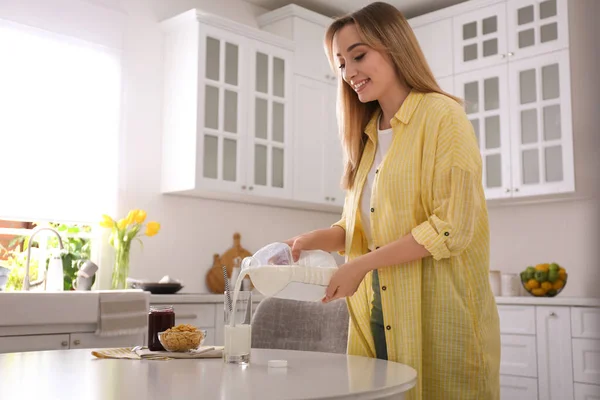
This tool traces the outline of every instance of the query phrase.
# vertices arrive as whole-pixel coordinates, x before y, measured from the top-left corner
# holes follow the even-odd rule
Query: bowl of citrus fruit
[[[556,263],[544,263],[527,267],[520,275],[522,284],[526,291],[532,295],[538,297],[553,297],[557,295],[563,290],[566,285],[568,276],[565,269]]]

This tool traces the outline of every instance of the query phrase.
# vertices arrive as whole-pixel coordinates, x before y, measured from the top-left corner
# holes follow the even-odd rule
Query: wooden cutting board
[[[213,264],[206,276],[206,284],[209,290],[213,293],[220,294],[224,293],[225,288],[222,269],[222,265],[226,266],[228,277],[230,278],[234,266],[238,257],[240,263],[244,258],[253,255],[241,246],[241,235],[236,232],[233,236],[233,246],[220,256],[217,254],[213,254]]]

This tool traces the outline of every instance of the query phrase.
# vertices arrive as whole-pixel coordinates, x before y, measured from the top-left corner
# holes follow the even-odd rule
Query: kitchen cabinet
[[[70,340],[69,334],[54,334],[50,335],[38,335],[16,336],[10,336],[0,337],[0,353],[35,351],[56,350],[63,350],[69,348]]]
[[[414,27],[413,30],[425,57],[434,76],[438,79],[453,75],[453,63],[452,26],[452,18],[447,18],[424,25]]]
[[[283,39],[222,18],[192,10],[160,23],[165,32],[165,90],[163,140],[162,192],[217,198],[243,200],[253,197],[267,199],[291,197],[292,163],[291,113],[292,103],[292,45]]]
[[[500,400],[538,400],[538,386],[537,379],[526,378],[511,376],[501,375],[500,380],[500,387],[501,391]]]
[[[340,183],[343,170],[343,159],[341,145],[338,135],[336,115],[336,86],[298,75],[295,78],[294,143],[294,184],[293,199],[302,201],[343,206],[344,198],[344,193],[340,187]]]

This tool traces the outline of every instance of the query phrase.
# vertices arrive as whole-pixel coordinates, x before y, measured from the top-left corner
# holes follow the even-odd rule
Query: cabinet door
[[[508,122],[509,110],[507,74],[507,68],[503,66],[498,66],[459,75],[455,77],[455,90],[458,97],[464,99],[465,110],[473,126],[481,152],[483,167],[483,183],[487,199],[510,197],[511,177],[510,127]]]
[[[251,86],[249,104],[250,109],[248,128],[249,135],[248,148],[249,159],[247,180],[249,192],[272,197],[291,198],[291,166],[292,156],[291,133],[291,114],[292,110],[291,91],[291,53],[287,51],[259,42],[253,42],[249,66]]]
[[[325,203],[325,195],[324,179],[320,178],[325,175],[324,155],[328,153],[325,147],[325,137],[328,125],[330,108],[328,104],[329,99],[328,92],[330,85],[297,75],[295,79],[294,124],[294,176],[293,199],[315,203]]]
[[[575,400],[600,400],[600,386],[583,384],[576,383],[574,389],[574,396]]]
[[[453,95],[458,96],[455,90],[454,83],[454,78],[453,76],[449,76],[447,77],[441,78],[437,78],[438,85],[439,85],[441,89],[449,94]]]
[[[337,86],[327,85],[328,98],[326,110],[327,116],[327,121],[326,130],[324,133],[324,169],[323,171],[325,202],[343,207],[345,199],[345,192],[341,187],[341,180],[344,169],[344,159],[342,145],[339,135],[338,124],[336,114],[337,92]]]
[[[414,28],[413,30],[432,72],[435,77],[444,77],[453,75],[453,66],[452,62],[453,58],[452,35],[452,18],[447,18],[436,22]]]
[[[245,120],[244,97],[246,93],[245,70],[240,61],[246,59],[244,39],[234,34],[204,25],[201,29],[200,54],[205,55],[199,63],[199,105],[198,114],[199,132],[197,144],[198,167],[202,188],[233,192],[240,192],[244,183],[244,150]]]
[[[454,74],[506,63],[507,46],[506,23],[506,6],[504,2],[487,7],[481,8],[471,12],[455,17],[453,21],[454,36]]]
[[[509,63],[509,76],[511,99],[511,132],[513,179],[514,196],[540,195],[545,194],[570,192],[574,190],[574,166],[571,117],[569,55],[567,50]]]
[[[500,370],[501,374],[517,376],[537,377],[536,339],[536,336],[514,335],[501,335],[501,363]]]
[[[537,379],[502,375],[500,377],[500,400],[538,400],[538,384]]]
[[[520,59],[567,48],[569,44],[568,37],[568,0],[509,0],[507,4],[508,44],[510,59]]]
[[[331,83],[337,79],[332,72],[323,45],[326,31],[326,27],[314,23],[299,17],[293,17],[293,35],[296,45],[294,53],[294,72],[310,78]]]
[[[109,337],[102,337],[92,333],[74,333],[70,335],[70,348],[73,349],[83,348],[81,349],[94,348],[104,348],[127,347],[141,346],[145,344],[145,334],[129,335]]]
[[[26,352],[31,351],[60,350],[65,350],[69,348],[69,334],[58,334],[56,335],[36,335],[0,337],[0,353]]]
[[[570,320],[570,309],[566,307],[544,307],[538,306],[536,310],[537,341],[539,395],[541,400],[573,400],[573,361],[571,343]]]
[[[585,339],[575,338],[572,343],[573,353],[574,379],[576,382],[600,385],[600,340],[590,339]]]

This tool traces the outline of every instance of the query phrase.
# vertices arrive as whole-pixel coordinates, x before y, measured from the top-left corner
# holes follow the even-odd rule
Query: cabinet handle
[[[76,340],[72,343],[77,346],[81,344],[81,341],[80,340]]]
[[[503,59],[506,58],[506,54],[502,54],[499,56]]]
[[[508,188],[504,190],[506,191],[504,192],[509,193],[510,191],[510,189]]]
[[[515,190],[514,188],[515,192],[519,192],[519,188],[515,188]]]
[[[331,199],[329,197],[325,197],[325,200],[328,201]]]
[[[514,55],[514,52],[509,52],[508,55],[509,57]]]
[[[253,186],[250,186],[249,189],[251,192],[253,190]]]
[[[332,196],[331,201],[335,201],[335,197],[333,197]]]
[[[61,344],[62,347],[66,347],[68,346],[68,342],[66,341],[62,341]]]
[[[328,81],[330,79],[330,75],[327,74],[325,77]]]
[[[199,317],[195,314],[182,314],[184,315],[178,314],[177,317],[179,319],[194,319],[194,320],[198,318]]]
[[[555,312],[551,312],[549,315],[549,316],[555,318],[553,317],[557,317],[557,314]]]

